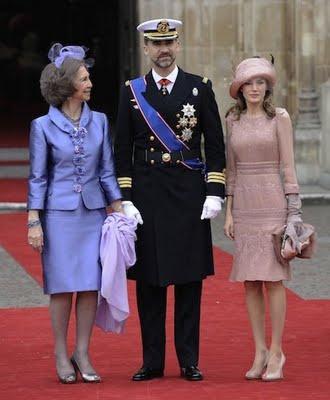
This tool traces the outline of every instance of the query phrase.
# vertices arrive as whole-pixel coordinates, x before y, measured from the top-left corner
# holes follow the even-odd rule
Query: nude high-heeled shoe
[[[63,384],[71,384],[76,383],[77,378],[75,373],[65,374],[67,375],[62,375],[58,373],[57,373],[59,381]]]
[[[260,379],[262,378],[262,374],[267,365],[268,359],[268,350],[265,354],[264,361],[257,367],[254,366],[254,363],[250,370],[246,372],[245,377],[248,380],[255,380]]]
[[[281,353],[280,361],[277,369],[271,372],[266,371],[262,376],[262,380],[267,382],[280,380],[283,379],[284,375],[283,374],[283,367],[285,363],[286,359],[283,353]],[[272,358],[274,356],[273,354]]]
[[[84,383],[100,383],[101,381],[101,377],[96,373],[86,373],[82,372],[82,371],[74,357],[72,355],[71,361],[74,368],[76,372],[79,372]]]
[[[62,373],[57,364],[56,367],[57,376],[59,380],[62,384],[72,384],[76,382],[77,378],[75,371],[67,373]]]

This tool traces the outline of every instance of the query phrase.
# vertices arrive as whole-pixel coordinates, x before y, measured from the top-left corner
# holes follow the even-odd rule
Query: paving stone
[[[0,245],[0,308],[12,308],[35,307],[48,306],[48,296],[45,296],[42,289],[39,285],[5,250]]]

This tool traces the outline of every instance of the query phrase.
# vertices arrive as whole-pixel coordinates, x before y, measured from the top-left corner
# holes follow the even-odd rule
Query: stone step
[[[28,148],[0,148],[0,161],[2,162],[6,162],[6,161],[10,162],[17,161],[28,161],[29,159],[29,153]]]

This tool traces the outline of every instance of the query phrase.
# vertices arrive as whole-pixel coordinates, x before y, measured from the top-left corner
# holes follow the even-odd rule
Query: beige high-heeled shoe
[[[71,360],[72,364],[76,372],[79,372],[84,383],[100,383],[101,381],[101,377],[96,373],[86,373],[82,372],[82,371],[74,357],[72,355]]]
[[[279,364],[278,369],[272,372],[267,372],[267,369],[266,371],[262,376],[262,380],[267,382],[280,380],[283,379],[284,375],[283,374],[283,367],[285,363],[286,359],[283,353],[281,353],[281,356]]]
[[[72,373],[64,375],[57,373],[58,378],[61,383],[64,384],[71,384],[76,383],[77,377],[76,378],[76,373]]]
[[[56,368],[57,376],[59,380],[62,384],[72,384],[76,382],[77,378],[75,371],[73,372],[65,373],[61,373],[56,362]]]
[[[257,368],[253,366],[252,367],[249,371],[246,372],[245,377],[248,380],[255,380],[260,379],[262,378],[262,374],[267,365],[268,359],[268,350],[265,354],[264,361],[261,365],[261,366]]]

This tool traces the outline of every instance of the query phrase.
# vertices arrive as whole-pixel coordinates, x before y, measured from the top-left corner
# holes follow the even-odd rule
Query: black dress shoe
[[[143,367],[137,371],[132,377],[132,380],[135,381],[139,381],[150,380],[155,378],[159,378],[164,376],[163,370],[153,369],[147,367]]]
[[[185,378],[186,380],[193,381],[198,381],[203,380],[203,376],[201,372],[198,368],[197,366],[190,366],[182,368],[181,369],[181,377]]]

